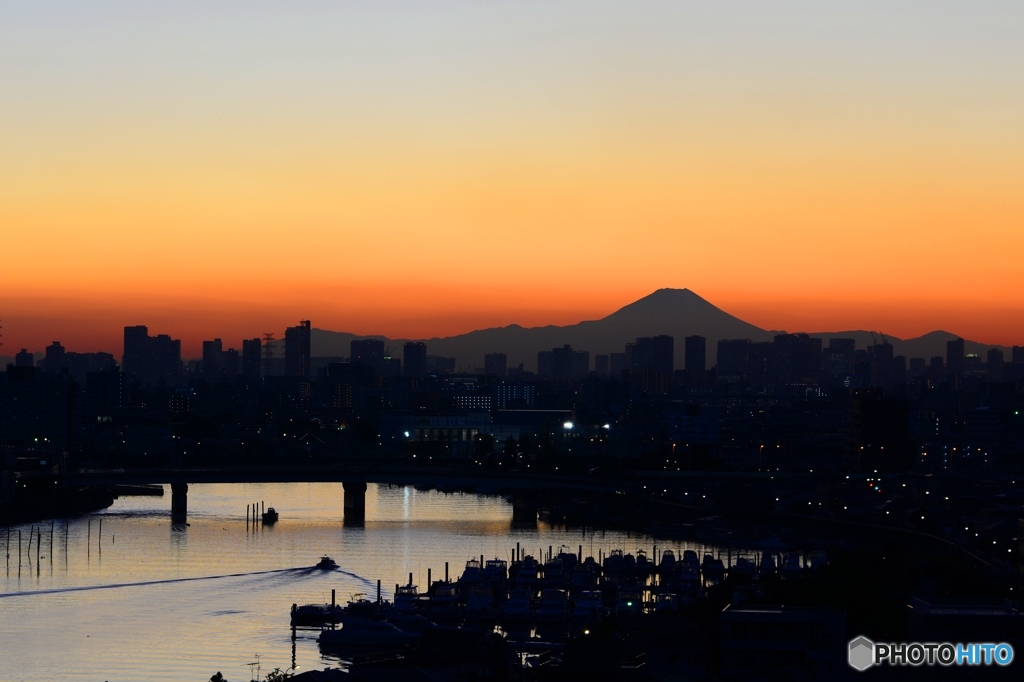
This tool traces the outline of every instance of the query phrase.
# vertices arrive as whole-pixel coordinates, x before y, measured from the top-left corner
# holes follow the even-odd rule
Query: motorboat
[[[677,595],[673,593],[665,592],[657,595],[655,609],[655,613],[673,612],[677,610],[678,606],[678,602]]]
[[[375,647],[388,648],[416,643],[420,638],[420,634],[405,631],[391,623],[380,620],[353,618],[344,618],[340,628],[322,630],[317,641],[323,647]]]
[[[670,576],[676,564],[676,558],[673,550],[664,550],[658,567],[659,573],[664,577]]]
[[[338,568],[338,564],[330,557],[324,554],[320,559],[315,568],[323,570],[333,570]]]
[[[542,592],[542,596],[540,604],[537,610],[537,620],[540,622],[556,622],[566,620],[568,613],[568,600],[566,592],[564,589],[545,588]]]
[[[616,607],[616,612],[620,614],[634,614],[643,612],[643,604],[640,593],[628,591],[622,591],[619,596]]]
[[[486,561],[483,571],[483,579],[488,582],[501,583],[507,579],[508,570],[508,566],[506,561],[499,558],[495,558]]]
[[[290,625],[295,626],[316,626],[339,622],[344,611],[341,605],[323,604],[308,604],[300,606],[293,604],[291,608],[291,618]]]
[[[494,596],[491,588],[483,585],[471,587],[466,599],[465,614],[467,618],[476,619],[481,619],[493,615],[494,611]]]
[[[523,622],[532,619],[532,595],[530,589],[521,588],[511,589],[508,599],[502,607],[502,619],[507,622]]]
[[[262,513],[262,522],[265,524],[273,524],[277,522],[279,518],[279,514],[274,507],[269,507],[266,511]]]
[[[730,570],[730,574],[753,576],[756,572],[756,565],[750,560],[744,557],[738,557],[735,563]]]
[[[701,572],[705,581],[715,583],[719,582],[724,578],[725,570],[723,563],[720,559],[717,559],[712,555],[708,553],[704,557],[701,567]]]
[[[575,604],[572,616],[574,621],[581,622],[599,618],[604,612],[603,596],[601,592],[597,590],[586,590],[581,593]]]
[[[396,611],[409,611],[413,609],[419,601],[418,586],[411,584],[402,586],[398,586],[394,596],[394,607]]]

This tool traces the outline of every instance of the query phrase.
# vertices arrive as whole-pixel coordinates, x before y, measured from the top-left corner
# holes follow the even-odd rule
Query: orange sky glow
[[[870,329],[906,338],[940,328],[985,343],[1024,345],[1024,55],[1021,12],[920,17],[877,6],[837,18],[826,11],[768,15],[755,4],[731,16],[652,2],[574,13],[536,6],[468,10],[454,3],[428,16],[392,16],[368,10],[324,8],[324,16],[276,16],[273,9],[135,25],[101,15],[89,36],[23,10],[0,37],[0,78],[0,89],[9,93],[0,124],[0,229],[5,249],[0,278],[1,355],[59,340],[71,350],[120,350],[121,327],[137,323],[182,339],[186,356],[197,354],[201,339],[217,336],[232,345],[309,317],[318,328],[412,338],[444,336],[490,326],[564,324],[600,317],[660,287],[687,287],[730,313],[765,328],[809,331]]]

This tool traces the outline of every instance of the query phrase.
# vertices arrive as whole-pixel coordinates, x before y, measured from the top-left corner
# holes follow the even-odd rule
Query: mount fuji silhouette
[[[522,363],[528,371],[536,370],[537,352],[568,344],[577,350],[589,350],[591,355],[623,352],[624,346],[638,337],[665,334],[675,337],[675,367],[683,368],[683,341],[686,336],[699,335],[707,339],[707,363],[709,368],[715,363],[718,339],[749,339],[753,341],[769,341],[777,334],[786,332],[765,330],[729,314],[688,289],[662,288],[602,318],[564,326],[523,327],[517,324],[474,331],[456,336],[426,339],[428,354],[456,358],[456,367],[466,372],[482,367],[484,353],[504,352],[510,368]],[[402,356],[401,346],[408,339],[391,339],[381,336],[361,336],[313,328],[311,342],[313,356],[349,356],[349,344],[352,339],[374,338],[383,340],[397,358]],[[894,345],[894,354],[915,357],[945,356],[945,342],[957,336],[943,331],[935,331],[917,338],[905,340],[886,335],[885,339]],[[817,332],[810,335],[822,338],[825,347],[831,337],[855,338],[859,349],[882,341],[878,333],[859,331]],[[982,354],[990,348],[1006,348],[967,341],[965,345],[966,352]]]

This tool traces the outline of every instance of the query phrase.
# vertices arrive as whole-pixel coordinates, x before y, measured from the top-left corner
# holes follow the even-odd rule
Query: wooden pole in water
[[[97,545],[101,554],[102,548],[101,542],[102,530],[102,516],[99,521],[98,540]]]
[[[336,603],[336,590],[332,589],[331,595],[332,594],[331,604],[332,612],[332,618],[333,616],[333,611],[335,607]]]
[[[91,552],[91,518],[87,520],[87,557]]]
[[[37,573],[40,569],[40,556],[41,534],[41,527],[37,527],[37,532],[36,530],[37,536],[36,540],[37,548]]]
[[[51,521],[50,545],[50,563],[52,567],[53,561],[53,549],[54,527],[55,522],[52,518]]]
[[[449,582],[449,563],[447,560],[445,563],[445,583]]]
[[[429,590],[432,583],[431,580],[431,568],[428,567],[427,572],[427,589]]]
[[[29,564],[29,568],[31,568],[31,549],[32,541],[34,534],[34,527],[31,527],[29,534],[29,544],[27,548],[27,552],[26,552]]]
[[[19,528],[18,556],[19,560],[19,573],[20,575],[21,561],[21,556],[22,534]]]
[[[381,603],[381,581],[382,580],[378,579],[377,584],[377,604],[380,605]]]

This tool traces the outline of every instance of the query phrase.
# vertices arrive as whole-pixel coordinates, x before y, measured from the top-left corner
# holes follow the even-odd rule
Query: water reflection
[[[413,573],[415,582],[425,586],[428,569],[439,580],[449,562],[451,579],[459,577],[466,560],[483,556],[511,559],[517,549],[534,554],[564,545],[594,556],[615,549],[653,548],[653,538],[622,533],[553,527],[543,523],[513,524],[513,506],[504,498],[369,485],[364,495],[365,520],[361,528],[344,524],[344,487],[337,483],[189,486],[188,523],[171,523],[170,497],[124,497],[99,515],[55,524],[54,552],[40,552],[41,562],[52,563],[56,570],[40,571],[34,539],[30,567],[25,548],[32,525],[11,528],[4,539],[10,546],[6,575],[0,576],[0,632],[5,670],[17,670],[23,680],[82,679],[206,680],[219,669],[230,679],[247,673],[241,666],[256,652],[272,667],[322,668],[327,663],[316,646],[316,633],[298,632],[294,640],[288,622],[291,603],[328,602],[333,588],[342,603],[355,593],[375,594],[378,578],[386,598]],[[246,523],[247,507],[256,501],[277,508],[281,518],[274,526]],[[340,568],[327,572],[311,569],[323,553],[334,557]],[[704,547],[662,542],[658,545],[678,551]],[[20,562],[16,551],[19,534],[24,544]],[[38,655],[42,651],[56,651],[62,655]]]

